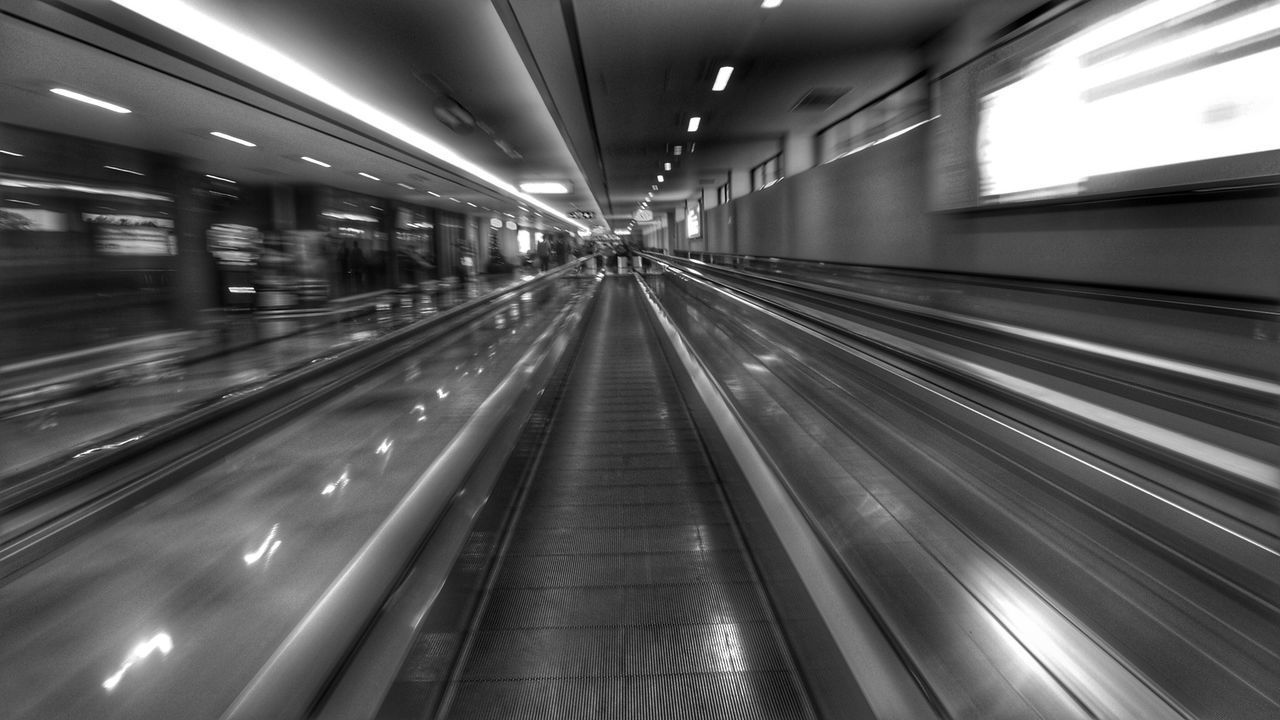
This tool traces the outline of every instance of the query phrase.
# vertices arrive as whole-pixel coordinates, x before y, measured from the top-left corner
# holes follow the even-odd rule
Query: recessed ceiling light
[[[358,172],[359,175],[368,179],[376,181],[380,181],[380,178],[377,177],[365,172],[360,171],[362,172]]]
[[[719,70],[713,85],[712,91],[719,92],[725,89],[734,69],[732,66],[722,66]]]
[[[306,156],[302,156],[301,159],[310,163],[323,167],[327,168],[331,167],[331,165],[322,161]]]
[[[120,114],[127,114],[132,112],[130,109],[96,98],[63,88],[52,88],[51,92],[67,98],[72,99]]]
[[[246,140],[218,131],[211,131],[210,134],[216,137],[235,143],[248,147],[256,147],[256,144]]]
[[[673,150],[673,155],[680,156],[683,152],[683,145],[676,145]]]
[[[661,183],[665,181],[665,179],[664,175],[660,174],[657,177],[658,182]]]
[[[527,182],[520,184],[519,188],[523,192],[531,194],[568,194],[571,190],[564,182]]]
[[[695,132],[699,129],[701,120],[700,116],[694,116],[690,118],[687,129],[688,132]]]
[[[668,163],[664,163],[664,170],[669,172],[672,168],[672,166],[670,162],[666,162]]]

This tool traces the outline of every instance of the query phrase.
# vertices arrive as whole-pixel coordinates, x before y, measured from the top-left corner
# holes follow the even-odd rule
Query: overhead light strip
[[[210,48],[244,65],[404,142],[434,157],[476,177],[505,192],[520,198],[580,228],[586,227],[554,208],[525,193],[488,170],[467,159],[451,148],[352,95],[285,54],[197,10],[182,0],[111,0],[117,4]]]
[[[0,150],[0,154],[16,157],[24,157],[24,155],[19,153],[14,152],[5,150]]]
[[[216,137],[235,143],[248,147],[258,147],[255,143],[218,131],[211,131],[210,134]]]
[[[131,110],[122,106],[77,92],[63,88],[52,88],[50,91],[54,94],[88,104],[120,114],[127,114],[132,112]]]

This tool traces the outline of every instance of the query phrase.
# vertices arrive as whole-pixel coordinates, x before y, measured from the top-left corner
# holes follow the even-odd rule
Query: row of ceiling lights
[[[735,68],[727,65],[719,68],[712,86],[712,92],[721,92],[725,90]],[[644,200],[638,204],[636,215],[648,210],[648,206],[659,186],[654,184]],[[700,130],[702,120],[701,116],[690,116],[686,130],[691,134]],[[782,0],[762,0],[761,7],[765,9],[777,8],[782,4]],[[624,232],[619,230],[619,234],[629,234],[637,221],[633,218]],[[663,168],[665,172],[670,172],[672,168],[671,162],[664,162]],[[674,149],[674,155],[680,155],[683,149],[682,145],[677,145]],[[666,177],[662,174],[657,174],[657,180],[659,184],[664,182]]]
[[[711,89],[715,92],[721,92],[725,90],[734,71],[734,67],[726,65],[719,68]],[[648,205],[660,185],[654,184],[643,202],[637,206],[637,215],[648,209]],[[700,130],[702,120],[701,116],[690,116],[686,130],[691,134]],[[782,0],[763,0],[761,7],[767,9],[775,8],[781,5]],[[664,162],[663,166],[664,172],[670,172],[672,168],[671,162]],[[673,154],[679,156],[682,152],[683,146],[676,145]],[[635,225],[637,220],[633,219],[629,224],[626,230],[627,235]],[[656,179],[659,184],[664,182],[666,177],[662,174],[658,174]]]
[[[115,3],[214,50],[230,59],[280,82],[305,95],[387,134],[446,164],[473,176],[494,188],[527,204],[539,207],[552,215],[584,230],[585,226],[464,156],[453,148],[360,99],[276,48],[206,14],[184,0],[110,0]]]
[[[132,110],[121,105],[65,88],[58,87],[50,89],[52,93],[119,114],[131,114]],[[527,192],[558,193],[569,192],[563,184],[527,183],[520,187]],[[223,132],[215,130],[210,131],[210,135],[248,148],[258,148],[257,143]],[[105,164],[106,169],[138,176],[146,176],[141,171]],[[309,156],[300,156],[299,159],[323,168],[332,168],[331,164]],[[211,174],[205,174],[210,179],[231,184],[238,184],[235,180]],[[381,182],[381,177],[359,170],[356,174],[370,180]],[[492,213],[497,211],[487,207],[482,208],[467,200],[466,205]],[[414,187],[403,182],[395,182],[397,186],[413,192]],[[17,157],[24,157],[19,153],[3,149],[2,154]],[[443,198],[440,194],[427,190],[427,194],[437,198]],[[458,198],[447,197],[451,202],[462,203]],[[528,212],[528,208],[521,207],[521,211]],[[515,217],[509,213],[503,213],[509,217]],[[535,212],[534,215],[541,217],[541,213]]]

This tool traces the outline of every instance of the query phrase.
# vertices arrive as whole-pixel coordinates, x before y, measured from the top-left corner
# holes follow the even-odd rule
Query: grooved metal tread
[[[642,312],[638,288],[632,282],[609,279],[602,288],[585,343],[551,427],[551,437],[513,527],[439,716],[450,718],[726,718],[813,718],[812,711],[698,438]]]

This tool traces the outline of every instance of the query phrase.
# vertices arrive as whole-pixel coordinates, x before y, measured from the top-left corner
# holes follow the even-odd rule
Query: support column
[[[207,250],[206,232],[211,222],[211,211],[206,193],[202,189],[201,174],[178,168],[174,173],[174,227],[176,251],[173,298],[174,321],[180,327],[194,329],[201,327],[203,312],[218,306],[217,271],[215,260]]]

